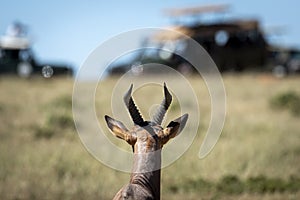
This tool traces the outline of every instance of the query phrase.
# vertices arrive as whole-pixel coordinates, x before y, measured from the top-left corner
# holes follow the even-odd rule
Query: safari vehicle
[[[273,74],[278,77],[283,77],[287,75],[298,73],[300,72],[300,50],[295,48],[291,48],[277,47],[273,46],[273,47],[269,49],[269,60],[270,66],[273,66],[272,69]]]
[[[221,17],[215,17],[214,20],[201,20],[207,15],[211,14],[221,16],[229,9],[229,5],[213,5],[179,9],[171,9],[165,10],[166,14],[176,21],[175,25],[167,28],[184,34],[190,37],[199,43],[210,55],[221,72],[228,71],[232,71],[253,70],[258,71],[267,70],[266,66],[270,65],[270,60],[273,62],[270,50],[270,46],[267,42],[261,27],[259,21],[255,19],[237,19]],[[135,67],[136,63],[141,64],[152,62],[165,64],[183,73],[191,73],[195,71],[194,67],[184,59],[177,55],[177,47],[185,46],[186,40],[184,37],[173,36],[172,34],[163,31],[145,40],[148,42],[156,42],[158,49],[154,52],[148,49],[140,50],[133,59],[126,63],[121,64],[116,62],[112,64],[109,70],[109,74],[119,74],[128,71],[132,66]],[[165,56],[165,54],[160,52],[162,48],[170,43],[170,41],[174,42],[176,48],[171,55]]]
[[[16,23],[7,29],[7,35],[0,37],[0,74],[17,74],[18,76],[27,78],[34,74],[42,74],[42,66],[50,66],[53,71],[53,75],[64,74],[72,74],[72,69],[69,65],[59,64],[41,63],[37,62],[33,53],[30,47],[30,43],[28,39],[24,36],[22,24]]]

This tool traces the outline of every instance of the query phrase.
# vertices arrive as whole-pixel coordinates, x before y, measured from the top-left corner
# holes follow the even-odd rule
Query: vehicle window
[[[30,52],[27,50],[23,50],[19,52],[19,56],[22,61],[26,61],[30,59]]]

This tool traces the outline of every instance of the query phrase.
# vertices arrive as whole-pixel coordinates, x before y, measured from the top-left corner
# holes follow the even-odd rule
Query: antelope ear
[[[109,128],[113,134],[114,135],[119,138],[124,140],[130,144],[130,145],[134,145],[134,144],[136,141],[136,137],[135,137],[131,134],[130,133],[123,123],[110,117],[106,115],[105,114],[105,119],[107,124]]]
[[[170,139],[175,137],[175,136],[179,135],[181,131],[182,131],[186,124],[188,118],[188,114],[184,114],[184,115],[170,122],[167,127],[163,130],[164,135],[163,140],[163,144],[167,143]]]

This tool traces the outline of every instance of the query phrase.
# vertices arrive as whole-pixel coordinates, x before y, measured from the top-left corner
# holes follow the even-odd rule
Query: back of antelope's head
[[[132,84],[127,93],[125,94],[124,99],[125,104],[134,123],[134,127],[130,130],[127,129],[123,123],[110,117],[105,114],[105,119],[109,128],[114,135],[119,138],[124,140],[132,146],[134,152],[138,151],[139,153],[155,151],[161,149],[170,139],[175,137],[181,132],[185,125],[188,118],[188,114],[184,114],[184,115],[172,121],[168,124],[166,128],[162,128],[161,124],[166,113],[172,101],[172,97],[167,88],[165,83],[164,86],[164,98],[160,106],[157,110],[151,121],[144,121],[131,95],[133,86]]]

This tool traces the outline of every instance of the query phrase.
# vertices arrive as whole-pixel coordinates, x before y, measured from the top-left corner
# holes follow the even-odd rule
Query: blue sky
[[[300,14],[299,10],[300,6],[300,1],[296,0],[275,1],[273,0],[251,0],[253,1],[229,0],[225,1],[219,0],[204,1],[198,0],[154,0],[150,1],[140,0],[122,1],[111,0],[107,1],[93,0],[65,0],[61,1],[57,0],[48,1],[30,0],[23,1],[15,0],[1,0],[0,25],[0,35],[4,34],[8,25],[14,21],[18,20],[29,26],[29,32],[33,42],[33,49],[38,59],[42,61],[63,61],[71,63],[78,68],[92,50],[109,38],[122,32],[134,29],[146,27],[162,27],[170,25],[173,20],[163,15],[162,10],[167,8],[188,7],[192,6],[223,3],[227,3],[231,5],[230,16],[237,16],[257,18],[261,20],[263,26],[267,28],[277,26],[283,27],[283,35],[277,38],[277,42],[287,46],[296,46],[300,47]]]

